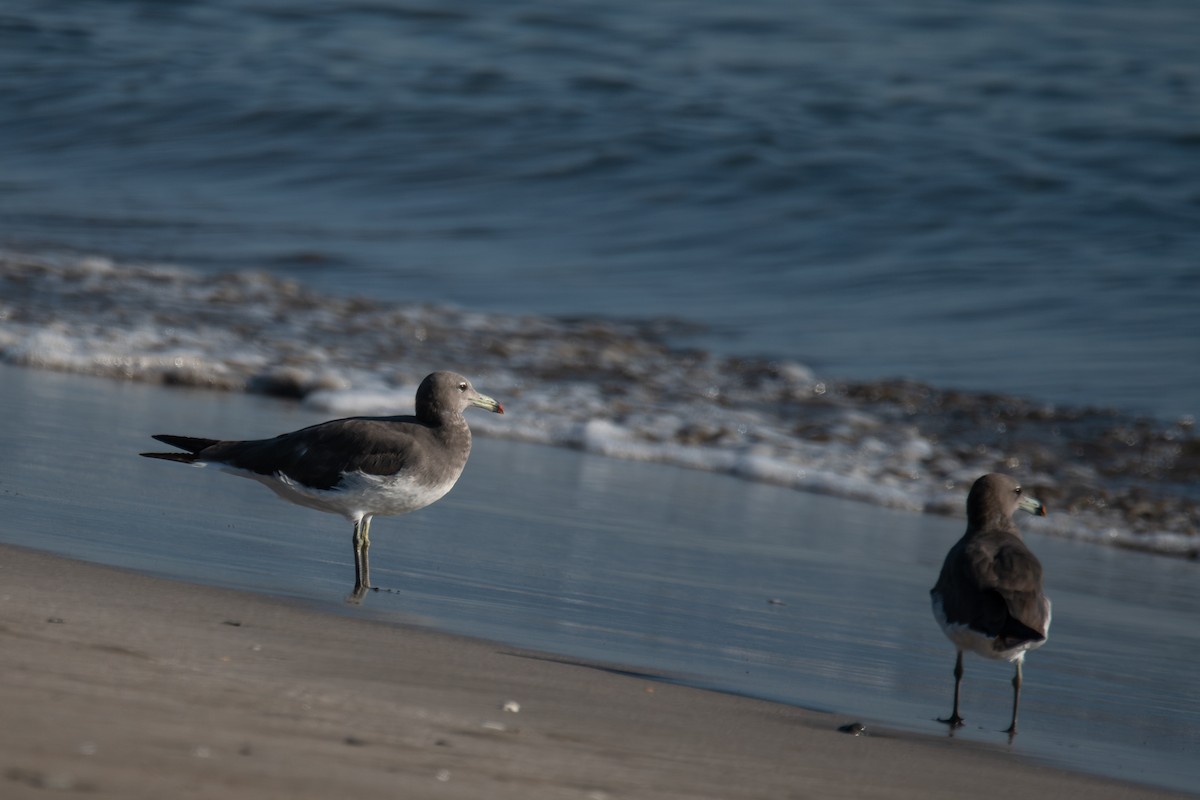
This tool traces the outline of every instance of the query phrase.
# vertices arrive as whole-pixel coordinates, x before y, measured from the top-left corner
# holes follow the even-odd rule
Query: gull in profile
[[[268,439],[233,441],[159,434],[152,438],[186,452],[142,453],[143,456],[201,466],[216,464],[224,471],[261,482],[285,500],[322,511],[341,514],[353,523],[355,586],[347,601],[358,603],[371,587],[368,556],[370,523],[375,515],[400,515],[428,506],[447,494],[461,475],[471,450],[472,436],[463,413],[470,405],[503,414],[501,403],[476,391],[467,378],[452,372],[438,371],[427,376],[417,389],[414,415],[336,419]]]

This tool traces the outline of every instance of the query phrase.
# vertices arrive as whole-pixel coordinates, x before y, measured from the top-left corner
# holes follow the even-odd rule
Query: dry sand
[[[90,797],[335,798],[693,798],[1170,797],[1167,792],[1069,773],[1029,763],[997,747],[872,729],[858,738],[836,730],[850,720],[782,705],[659,682],[649,677],[414,628],[361,620],[267,597],[164,580],[0,545],[0,798],[18,798],[80,793]]]

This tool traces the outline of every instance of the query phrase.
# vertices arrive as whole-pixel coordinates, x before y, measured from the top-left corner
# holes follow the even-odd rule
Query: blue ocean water
[[[1009,392],[1066,405],[1112,405],[1169,418],[1195,413],[1200,385],[1200,28],[1189,0],[979,3],[945,0],[900,5],[875,2],[516,2],[278,1],[44,3],[8,0],[0,14],[0,243],[20,252],[69,251],[212,270],[271,269],[324,290],[525,314],[684,319],[706,328],[682,343],[727,353],[778,355],[848,378],[910,377],[942,386]]]

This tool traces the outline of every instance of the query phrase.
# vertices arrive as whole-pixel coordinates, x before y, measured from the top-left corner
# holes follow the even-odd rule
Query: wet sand
[[[1083,795],[1093,798],[1168,797],[1171,793],[1037,766],[993,746],[871,729],[858,738],[837,731],[849,718],[657,681],[649,676],[401,625],[352,618],[261,595],[171,581],[9,546],[0,548],[0,708],[0,794],[7,798],[46,796],[46,789],[74,790],[95,797],[321,798],[355,796],[551,798],[1036,797]]]
[[[953,652],[928,613],[928,588],[947,548],[962,531],[958,520],[900,512],[689,471],[480,437],[465,477],[446,499],[414,515],[380,521],[372,567],[377,583],[396,592],[374,595],[356,609],[341,603],[353,574],[347,532],[339,519],[280,502],[253,482],[138,458],[151,432],[258,433],[292,429],[317,420],[311,409],[252,396],[176,390],[0,366],[0,541],[174,581],[285,598],[297,606],[407,632],[415,627],[559,655],[559,661],[617,662],[665,682],[837,713],[836,725],[860,719],[870,727],[891,726],[905,738],[945,740],[945,728],[932,719],[948,710]],[[1193,564],[1030,534],[1051,578],[1056,617],[1051,645],[1038,651],[1026,671],[1021,735],[1009,746],[1001,732],[1010,703],[1009,668],[975,659],[968,667],[968,726],[959,731],[945,758],[979,747],[1018,761],[1194,793],[1200,710],[1191,684],[1200,643],[1193,622],[1198,597]],[[489,695],[479,718],[501,701]]]

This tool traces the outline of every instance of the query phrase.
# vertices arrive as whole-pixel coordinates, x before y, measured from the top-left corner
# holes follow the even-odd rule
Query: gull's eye
[[[459,390],[463,392],[467,391],[467,383],[465,382],[461,382],[458,386]]]
[[[1015,494],[1020,495],[1022,492],[1022,487],[1019,486],[1015,488]]]

